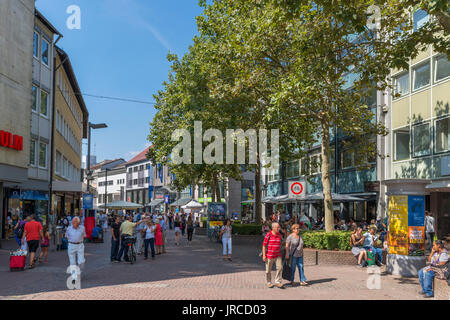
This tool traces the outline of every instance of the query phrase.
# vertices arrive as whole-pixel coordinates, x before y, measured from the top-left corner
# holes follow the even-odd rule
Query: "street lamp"
[[[90,151],[91,147],[91,129],[100,129],[109,127],[104,123],[96,124],[94,124],[89,122],[88,141],[88,147],[87,166],[87,192],[90,193],[90,178],[91,174],[90,165],[90,160],[91,155]]]

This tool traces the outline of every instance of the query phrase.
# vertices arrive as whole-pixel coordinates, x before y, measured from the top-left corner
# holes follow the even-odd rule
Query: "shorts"
[[[179,232],[178,233],[181,231],[179,227],[175,227],[175,233]]]
[[[37,250],[39,246],[39,240],[29,240],[31,241],[27,241],[29,252],[34,252],[34,254]]]

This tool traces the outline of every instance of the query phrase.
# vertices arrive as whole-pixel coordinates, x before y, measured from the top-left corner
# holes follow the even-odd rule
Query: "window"
[[[320,154],[316,154],[318,155],[311,156],[311,174],[315,174],[320,172],[321,168],[320,167],[321,162],[321,158]]]
[[[409,73],[405,73],[401,75],[394,78],[394,94],[397,95],[403,96],[409,93]]]
[[[56,155],[56,160],[55,171],[57,174],[61,174],[61,155],[57,150]]]
[[[114,183],[113,179],[112,181],[111,179],[109,182],[108,180],[108,185],[113,185]]]
[[[65,179],[68,175],[68,163],[66,158],[64,156],[63,158],[63,171],[62,175]]]
[[[35,32],[34,31],[33,40],[33,56],[37,58],[39,57],[39,35]]]
[[[146,164],[146,169],[150,169],[150,164]]]
[[[299,160],[294,160],[296,161],[290,161],[286,163],[286,178],[291,178],[299,176]]]
[[[40,142],[39,145],[39,167],[44,168],[46,168],[47,164],[47,144],[42,142]]]
[[[413,29],[415,33],[418,29],[419,29],[425,24],[429,21],[429,16],[426,11],[422,10],[417,10],[413,15],[414,29]]]
[[[430,150],[431,141],[430,130],[430,125],[429,123],[425,123],[423,124],[417,125],[413,127],[413,156],[415,157],[428,155],[431,153]]]
[[[408,127],[406,128],[405,128],[394,131],[394,160],[402,160],[409,159],[410,155],[410,134],[409,127]]]
[[[342,150],[341,157],[341,168],[343,169],[350,168],[354,166],[354,157],[355,155],[353,150]]]
[[[446,119],[436,120],[436,132],[435,151],[438,152],[442,152],[449,151],[450,149],[450,129],[449,131],[450,125],[450,118],[444,118]]]
[[[435,59],[435,82],[437,82],[444,79],[449,77],[450,75],[450,63],[446,56],[442,56]]]
[[[42,51],[41,59],[44,64],[48,66],[49,64],[49,44],[46,40],[42,39]]]
[[[40,104],[41,108],[40,113],[45,116],[48,116],[48,93],[42,90],[41,91],[41,99]]]
[[[427,63],[414,68],[413,69],[413,90],[417,90],[430,84],[430,65],[428,61]]]
[[[128,173],[132,173],[132,168],[129,168],[128,171]]]
[[[35,140],[31,140],[30,147],[30,165],[35,166],[36,164],[36,142]]]
[[[37,112],[37,88],[34,86],[32,86],[32,102],[31,107],[33,111]]]
[[[140,165],[139,167],[139,171],[143,171],[144,169],[144,165]]]
[[[145,179],[145,183],[149,184],[150,182],[150,177],[146,177]]]
[[[134,179],[133,181],[133,185],[137,185],[138,183],[138,179]]]
[[[134,172],[137,172],[139,168],[138,167],[137,165],[135,168],[134,166]]]

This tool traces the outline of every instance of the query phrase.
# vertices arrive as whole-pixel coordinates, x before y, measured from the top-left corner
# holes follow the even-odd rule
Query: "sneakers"
[[[275,286],[271,283],[267,283],[267,287],[269,288],[273,288]]]
[[[275,286],[281,289],[284,289],[284,287],[282,283],[276,283]]]

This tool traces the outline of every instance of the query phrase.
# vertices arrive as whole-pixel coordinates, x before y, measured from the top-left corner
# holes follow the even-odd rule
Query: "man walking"
[[[143,224],[138,224],[135,229],[136,243],[136,251],[137,255],[141,255],[143,250],[142,251],[144,244],[144,236],[142,233],[143,229],[144,231],[145,225]],[[139,213],[137,217],[137,221],[135,222],[138,222],[142,220],[141,218],[142,218],[141,214]]]
[[[24,226],[24,230],[21,243],[23,244],[26,239],[30,256],[29,267],[30,269],[34,268],[36,251],[39,247],[39,240],[44,237],[43,232],[43,228],[40,222],[36,222],[34,213],[33,215],[28,216],[26,220],[27,221]]]
[[[165,247],[166,239],[166,232],[167,226],[166,219],[166,215],[162,215],[164,216],[160,217],[160,223],[162,234],[163,242],[162,249],[162,253],[166,253]]]
[[[117,261],[121,263],[121,259],[122,255],[124,255],[124,259],[127,263],[128,261],[128,244],[126,240],[127,237],[132,237],[136,226],[141,224],[145,221],[143,220],[142,220],[138,222],[132,222],[133,218],[133,216],[128,214],[127,219],[127,220],[122,223],[120,227],[121,241],[121,245],[120,250],[117,257]]]
[[[86,234],[84,226],[80,225],[81,221],[79,217],[75,216],[72,220],[72,225],[67,228],[65,235],[68,241],[68,253],[70,264],[70,266],[79,266],[82,270],[85,262],[84,253],[84,239],[86,236]],[[72,281],[75,281],[77,277],[77,272],[74,270],[72,270]]]
[[[119,249],[120,241],[120,228],[121,224],[119,216],[115,216],[115,220],[111,225],[111,233],[112,237],[111,242],[111,257],[110,255],[111,262],[116,261]]]
[[[425,225],[427,242],[427,249],[430,250],[432,249],[433,245],[435,231],[434,226],[434,222],[435,222],[434,218],[430,212],[429,211],[425,211]]]
[[[265,262],[266,270],[266,276],[267,286],[272,289],[273,285],[271,279],[271,271],[274,264],[276,265],[276,269],[275,284],[278,288],[284,288],[282,282],[282,271],[283,269],[281,253],[282,237],[279,231],[281,226],[275,221],[272,225],[272,231],[267,233],[264,239],[262,251],[263,253],[263,261]]]

